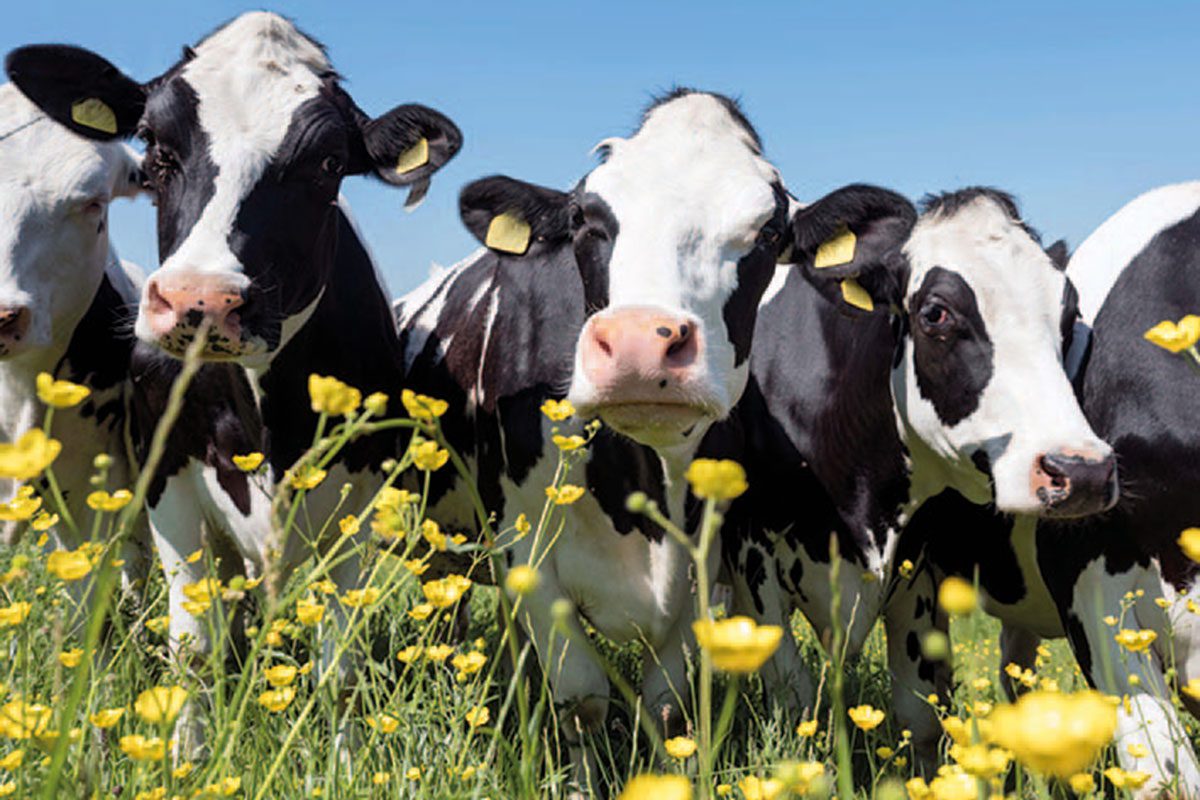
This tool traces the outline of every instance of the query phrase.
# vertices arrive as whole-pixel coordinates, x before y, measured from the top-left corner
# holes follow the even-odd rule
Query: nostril
[[[1067,472],[1063,465],[1052,455],[1047,454],[1042,456],[1039,460],[1039,468],[1051,479],[1051,485],[1057,488],[1062,488],[1066,487],[1068,483]]]
[[[151,280],[147,286],[148,311],[155,314],[170,312],[172,309],[172,304],[160,290],[157,281]]]
[[[28,309],[23,307],[0,309],[0,336],[16,341],[20,340],[28,327],[30,313]]]

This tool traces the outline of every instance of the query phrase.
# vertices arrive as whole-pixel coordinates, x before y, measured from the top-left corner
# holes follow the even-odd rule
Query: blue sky
[[[457,217],[457,190],[473,178],[497,172],[565,188],[592,167],[591,146],[603,137],[629,133],[652,94],[680,83],[738,96],[793,193],[809,200],[848,182],[868,180],[913,196],[979,182],[1014,192],[1030,221],[1050,239],[1064,237],[1074,246],[1123,203],[1148,187],[1197,177],[1200,148],[1200,105],[1194,85],[1200,70],[1200,5],[1192,3],[898,2],[877,3],[623,2],[588,3],[355,2],[321,0],[273,5],[326,45],[352,96],[372,116],[402,102],[424,102],[450,115],[465,132],[464,150],[435,180],[427,201],[413,214],[402,212],[403,192],[363,178],[348,179],[343,187],[396,295],[413,288],[426,276],[431,262],[454,263],[475,247]],[[156,75],[176,60],[181,48],[252,5],[235,2],[38,1],[7,4],[0,48],[47,41],[79,43],[98,51],[140,80]],[[150,268],[156,265],[152,206],[143,200],[114,209],[112,230],[122,255]]]

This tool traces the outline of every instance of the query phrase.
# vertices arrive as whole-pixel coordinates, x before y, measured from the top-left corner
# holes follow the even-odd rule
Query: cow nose
[[[1116,503],[1119,495],[1119,484],[1115,458],[1111,453],[1099,458],[1061,451],[1043,454],[1032,469],[1032,484],[1036,495],[1049,516],[1066,517],[1083,516],[1108,510]]]
[[[27,306],[0,306],[0,355],[8,354],[14,351],[26,337],[31,323],[31,312]]]
[[[628,308],[593,317],[585,328],[581,345],[582,366],[585,374],[599,393],[615,402],[672,402],[671,393],[687,380],[698,364],[703,341],[698,323],[690,317],[650,308]]]
[[[181,275],[150,278],[147,284],[146,299],[143,309],[152,332],[159,337],[165,337],[180,329],[196,329],[207,319],[214,334],[228,339],[239,340],[241,335],[240,311],[246,303],[242,288],[218,277]]]

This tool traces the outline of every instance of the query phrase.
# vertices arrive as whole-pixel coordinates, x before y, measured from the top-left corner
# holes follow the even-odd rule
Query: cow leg
[[[1042,639],[1036,634],[1023,628],[1004,625],[1001,630],[1000,639],[1000,683],[1007,698],[1013,702],[1026,688],[1007,673],[1007,667],[1013,663],[1023,671],[1033,669],[1036,662],[1037,649]]]
[[[1077,657],[1093,685],[1106,694],[1129,698],[1118,707],[1118,724],[1114,742],[1121,766],[1125,769],[1146,771],[1153,777],[1134,797],[1153,798],[1165,790],[1173,797],[1200,798],[1200,768],[1171,702],[1161,660],[1153,650],[1140,653],[1127,652],[1114,641],[1114,629],[1103,622],[1105,615],[1121,616],[1122,598],[1129,592],[1145,591],[1142,601],[1124,613],[1123,628],[1150,628],[1165,632],[1165,616],[1152,601],[1163,594],[1157,569],[1135,565],[1125,573],[1109,574],[1103,556],[1088,562],[1076,580],[1064,614],[1064,626]],[[1135,756],[1129,748],[1146,751],[1145,756]]]
[[[899,726],[912,732],[913,763],[920,771],[930,774],[936,769],[938,747],[942,732],[940,723],[927,697],[935,693],[943,704],[948,700],[951,672],[949,660],[934,661],[923,658],[921,644],[925,636],[932,632],[948,633],[948,621],[938,610],[936,600],[936,585],[931,570],[922,568],[909,578],[900,578],[884,609],[884,617],[889,665],[892,681],[894,716]]]
[[[785,632],[779,647],[760,672],[769,701],[781,707],[786,719],[803,720],[814,706],[815,692],[812,676],[801,658],[791,627],[792,598],[780,584],[774,558],[758,544],[748,542],[738,556],[738,565],[729,569],[732,579],[733,599],[732,614],[752,617],[760,623],[780,626]],[[750,557],[750,550],[757,550],[757,556]]]
[[[693,614],[683,614],[651,653],[648,646],[644,659],[643,672],[643,698],[665,738],[686,734],[686,718],[683,709],[690,695],[685,650],[685,642],[692,653],[698,652],[691,629]]]

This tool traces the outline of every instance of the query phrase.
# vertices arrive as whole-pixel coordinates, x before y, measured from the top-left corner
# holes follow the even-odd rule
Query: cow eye
[[[161,186],[166,184],[178,168],[179,162],[173,153],[160,145],[155,145],[147,154],[144,163],[145,170],[156,185]]]
[[[344,166],[341,160],[337,157],[332,155],[326,157],[321,164],[322,171],[331,176],[340,176],[343,172]]]
[[[942,332],[950,324],[952,317],[950,311],[939,302],[932,301],[925,304],[920,311],[920,320],[923,328],[932,333]]]

